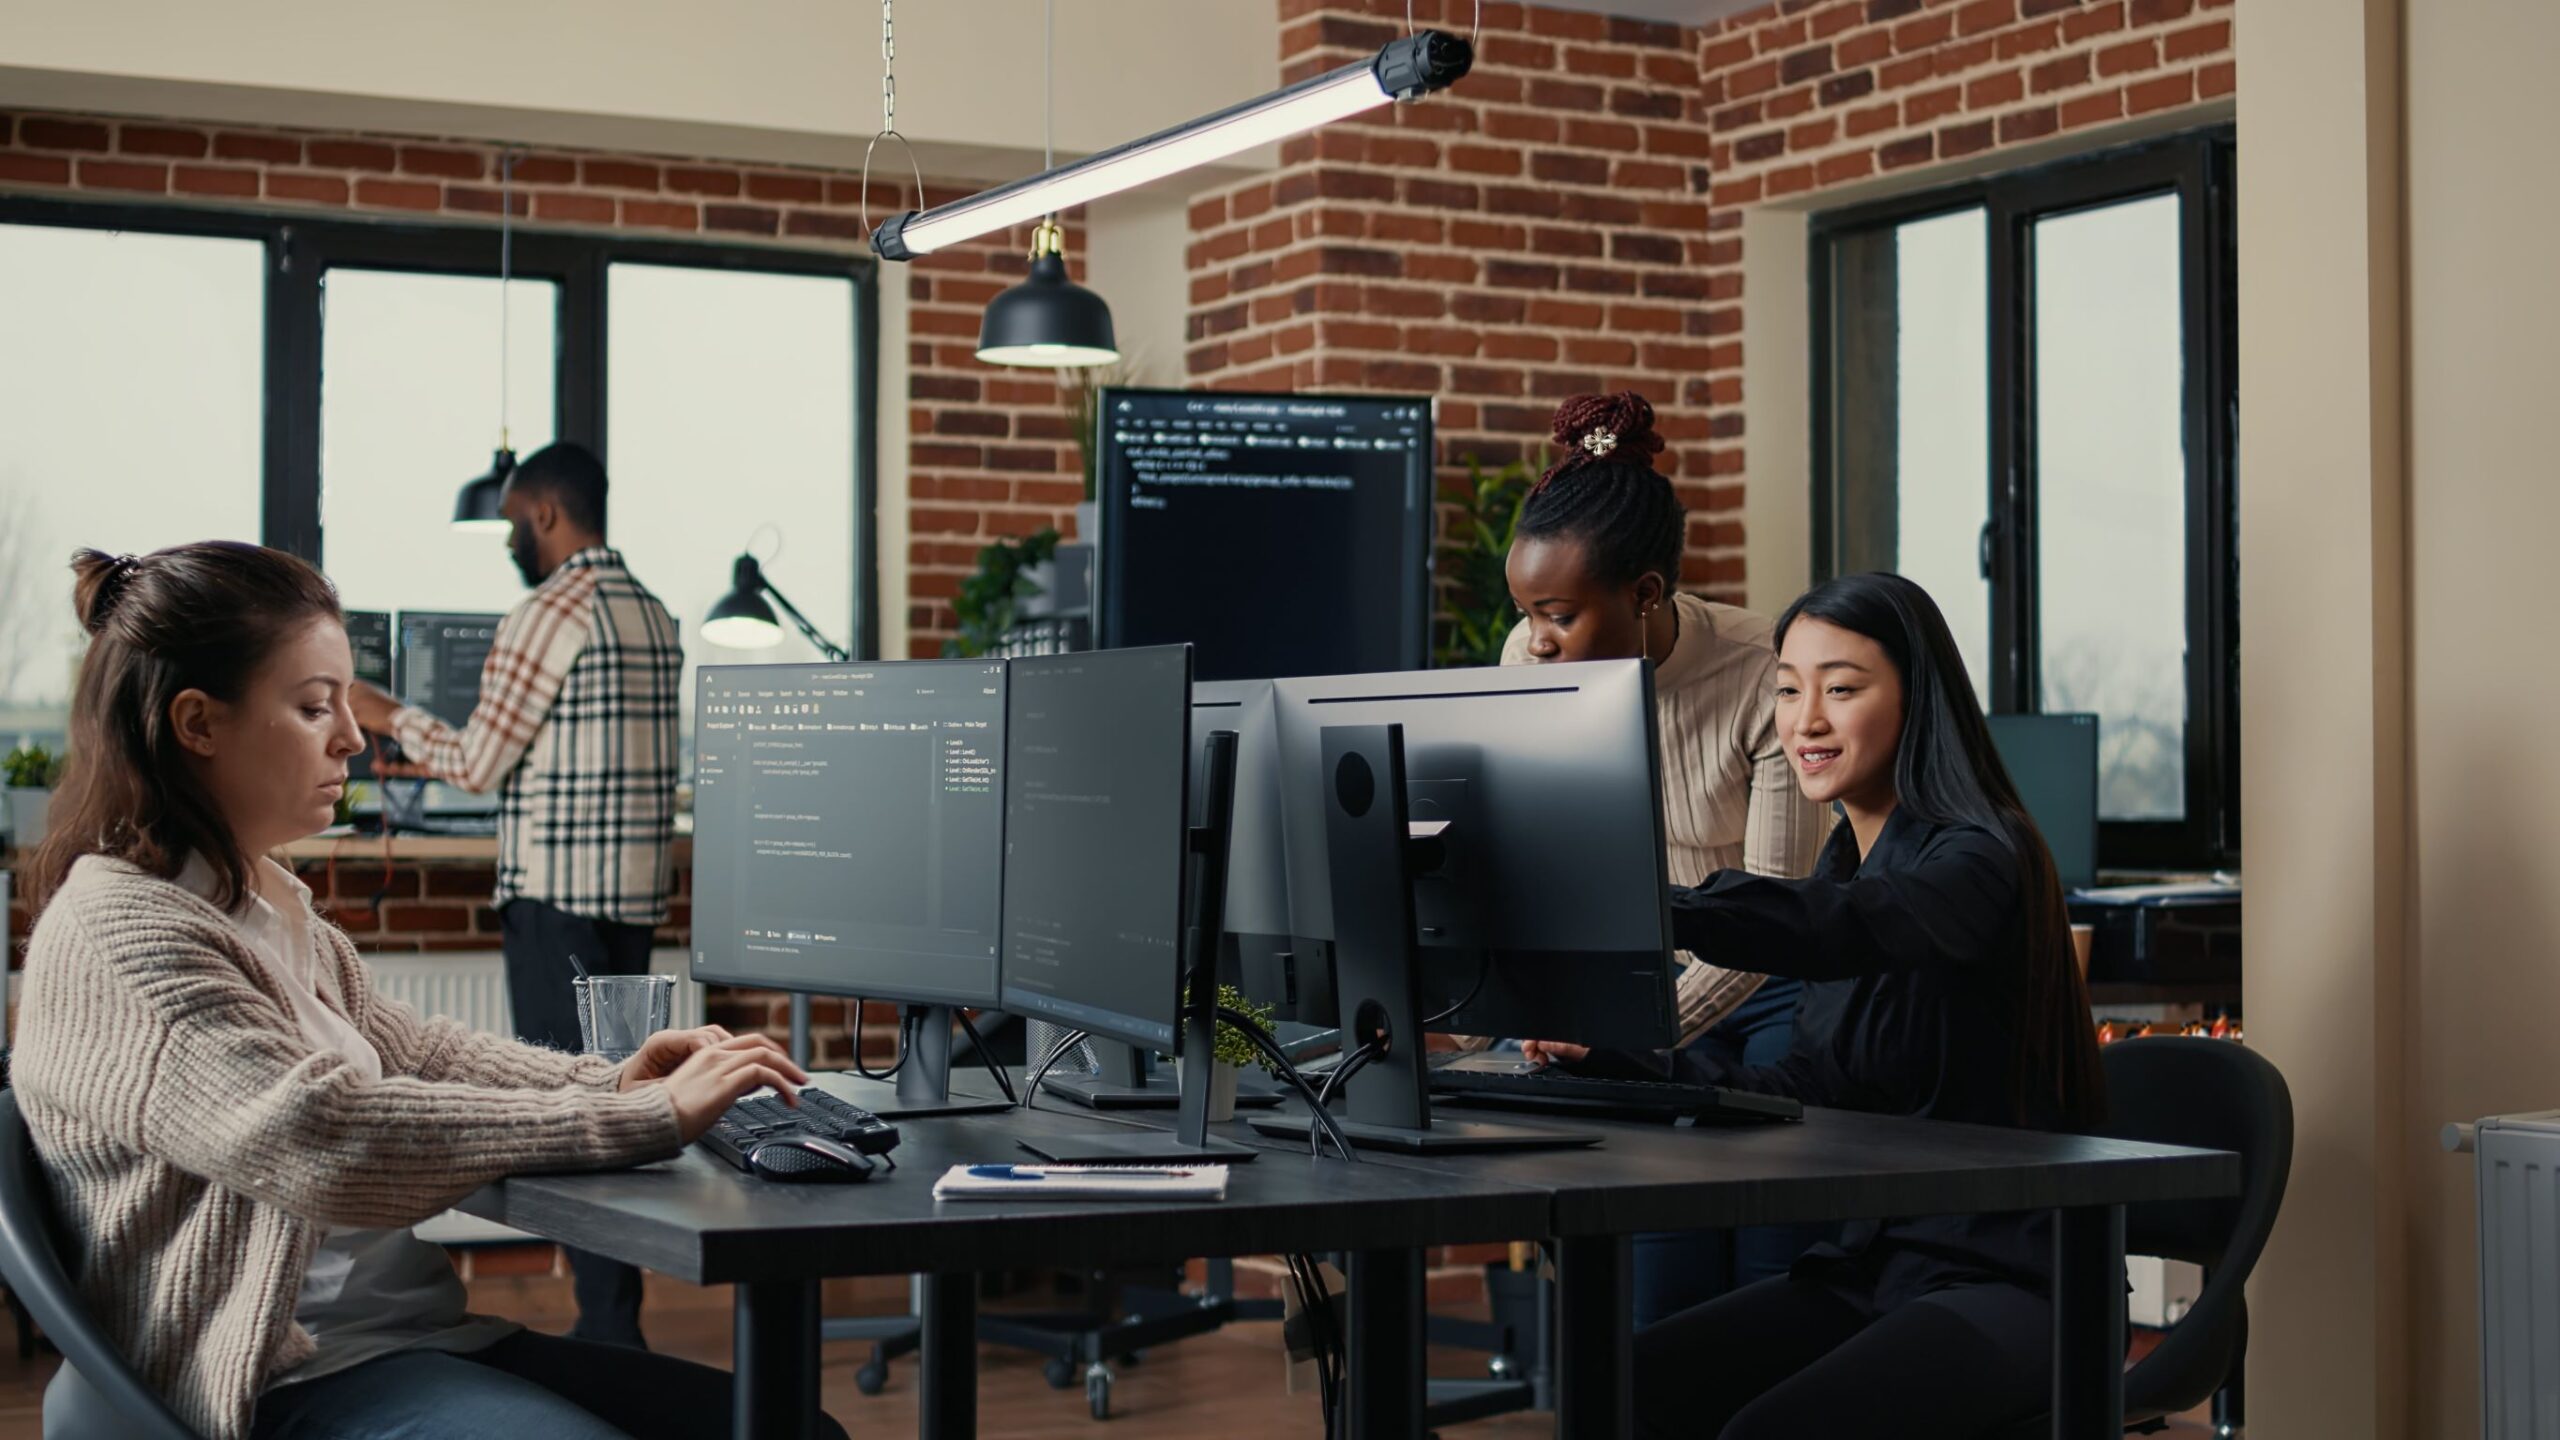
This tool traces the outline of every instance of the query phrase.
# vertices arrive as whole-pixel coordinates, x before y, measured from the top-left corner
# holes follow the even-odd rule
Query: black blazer
[[[1726,870],[1671,896],[1674,943],[1715,964],[1805,980],[1791,1050],[1775,1064],[1750,1067],[1706,1046],[1667,1055],[1594,1052],[1588,1068],[1660,1075],[1794,1097],[1810,1105],[1983,1124],[2060,1128],[2058,1108],[2048,1100],[2021,1116],[2009,1096],[2026,964],[2019,866],[2005,838],[1978,825],[1926,823],[1904,808],[1894,811],[1862,864],[1850,826],[1837,827],[1811,877],[1795,881]],[[2049,1294],[2051,1263],[2049,1217],[2033,1213],[1852,1223],[1837,1246],[1818,1247],[1798,1269],[1864,1261],[1903,1297],[1970,1280],[2003,1279]]]

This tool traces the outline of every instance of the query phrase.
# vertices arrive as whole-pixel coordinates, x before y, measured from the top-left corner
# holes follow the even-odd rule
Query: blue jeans
[[[1634,1322],[1638,1329],[1756,1282],[1786,1274],[1793,1261],[1813,1245],[1834,1237],[1835,1225],[1789,1225],[1639,1234],[1634,1239]],[[1695,1048],[1717,1047],[1742,1064],[1771,1065],[1785,1056],[1793,1040],[1795,1008],[1803,987],[1801,981],[1770,977],[1740,1007],[1693,1043]]]
[[[664,1355],[526,1331],[469,1354],[411,1350],[382,1357],[324,1377],[271,1389],[257,1403],[250,1440],[480,1440],[500,1436],[532,1436],[544,1440],[692,1440],[730,1434],[732,1382],[729,1373]],[[846,1440],[843,1428],[822,1415],[817,1430],[820,1440]]]

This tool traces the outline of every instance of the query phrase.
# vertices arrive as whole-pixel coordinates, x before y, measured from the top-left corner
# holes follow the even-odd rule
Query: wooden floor
[[[1151,1352],[1137,1365],[1118,1369],[1108,1423],[1090,1421],[1082,1388],[1059,1392],[1046,1385],[1042,1357],[995,1346],[981,1351],[980,1434],[986,1440],[1052,1440],[1089,1434],[1095,1440],[1199,1440],[1203,1437],[1322,1436],[1319,1408],[1312,1394],[1288,1394],[1277,1323],[1244,1324]],[[838,1342],[825,1346],[822,1383],[825,1408],[859,1440],[917,1433],[914,1357],[893,1363],[886,1391],[875,1398],[859,1394],[853,1377],[870,1356],[868,1343]],[[654,1349],[728,1368],[731,1330],[727,1289],[705,1290],[651,1274],[643,1323]],[[565,1332],[575,1312],[565,1278],[475,1279],[471,1285],[473,1309],[514,1318],[543,1331]],[[0,1343],[0,1440],[40,1440],[41,1393],[58,1360],[49,1353],[20,1363],[6,1343]],[[1496,1440],[1553,1435],[1553,1418],[1542,1414],[1498,1418],[1449,1429],[1452,1440]],[[1482,1376],[1484,1356],[1435,1351],[1434,1373]]]
[[[1120,1368],[1112,1393],[1112,1419],[1098,1424],[1089,1419],[1082,1390],[1054,1391],[1045,1382],[1041,1357],[991,1346],[981,1351],[980,1434],[986,1440],[1025,1440],[1088,1436],[1095,1440],[1198,1440],[1204,1437],[1322,1436],[1318,1404],[1311,1393],[1289,1394],[1276,1322],[1243,1324],[1151,1352],[1137,1365]],[[858,1393],[854,1373],[869,1359],[868,1343],[839,1342],[826,1345],[822,1379],[824,1407],[858,1440],[916,1434],[915,1360],[909,1356],[892,1365],[887,1390],[875,1398]],[[654,1349],[727,1368],[730,1348],[730,1303],[726,1289],[706,1290],[651,1274],[644,1324]],[[565,1332],[575,1312],[565,1277],[476,1278],[470,1285],[474,1310],[512,1317],[543,1331]],[[41,1395],[58,1360],[48,1352],[24,1363],[0,1343],[0,1440],[41,1440]],[[1551,1415],[1517,1414],[1446,1428],[1449,1440],[1523,1440],[1555,1434]],[[1434,1349],[1430,1360],[1434,1375],[1482,1377],[1483,1355]],[[2169,1432],[2175,1437],[2210,1434],[2201,1424],[2181,1422]]]

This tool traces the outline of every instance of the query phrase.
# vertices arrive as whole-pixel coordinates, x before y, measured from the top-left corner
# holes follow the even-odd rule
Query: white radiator
[[[2560,1111],[2485,1117],[2475,1126],[2448,1126],[2447,1148],[2476,1149],[2482,1378],[2481,1433],[2485,1440],[2560,1440]]]
[[[498,951],[427,954],[368,954],[363,958],[377,993],[405,1002],[427,1016],[447,1016],[479,1030],[504,1036],[513,1034],[503,958]],[[501,1242],[534,1238],[512,1229],[451,1210],[414,1227],[421,1238],[447,1245]],[[662,948],[651,955],[651,972],[677,977],[670,1024],[679,1029],[704,1024],[704,988],[690,981],[687,950]]]

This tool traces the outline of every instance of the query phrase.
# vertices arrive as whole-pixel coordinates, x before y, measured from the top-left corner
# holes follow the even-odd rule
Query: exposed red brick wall
[[[1517,4],[1486,4],[1476,70],[1449,92],[1289,142],[1278,174],[1202,197],[1192,208],[1190,370],[1194,382],[1224,387],[1410,391],[1439,396],[1444,474],[1469,454],[1504,460],[1544,441],[1553,401],[1574,391],[1634,387],[1654,401],[1671,448],[1665,463],[1692,515],[1685,583],[1714,597],[1738,600],[1743,583],[1742,211],[1755,203],[1816,204],[1822,191],[2225,98],[2234,89],[2229,0],[1786,0],[1692,30]],[[1293,79],[1358,58],[1403,28],[1402,0],[1281,0],[1283,69]],[[1474,16],[1472,0],[1419,0],[1418,20],[1462,32]]]
[[[1062,399],[1049,375],[983,366],[973,358],[978,321],[986,300],[1027,272],[1028,229],[882,269],[882,286],[905,285],[913,302],[908,392],[911,439],[910,590],[883,616],[883,649],[933,655],[953,625],[949,602],[988,536],[1025,534],[1051,523],[1068,530],[1082,490]],[[61,192],[104,200],[146,200],[395,219],[433,218],[486,225],[500,213],[499,148],[482,143],[394,136],[327,134],[108,116],[0,113],[0,191]],[[513,209],[532,228],[645,232],[733,242],[850,251],[861,249],[859,173],[742,165],[694,158],[534,149],[517,159]],[[916,205],[911,186],[874,176],[873,218]],[[974,192],[976,184],[927,181],[926,204],[941,203]],[[1070,262],[1081,272],[1082,236],[1070,223]]]
[[[1730,400],[1710,378],[1739,364],[1740,309],[1706,272],[1715,261],[1706,198],[1711,137],[1699,106],[1696,29],[1512,4],[1486,4],[1476,67],[1451,90],[1287,142],[1277,174],[1203,197],[1192,207],[1190,373],[1195,382],[1219,387],[1405,391],[1438,396],[1443,476],[1454,477],[1468,455],[1496,463],[1532,452],[1545,439],[1555,401],[1574,392],[1631,387],[1651,397],[1670,448],[1663,461],[1693,515],[1689,584],[1725,596],[1741,586],[1738,455],[1724,455],[1712,404]],[[1294,80],[1362,57],[1403,29],[1403,0],[1281,0],[1283,77]],[[1473,16],[1472,0],[1419,0],[1417,20],[1464,33]]]

